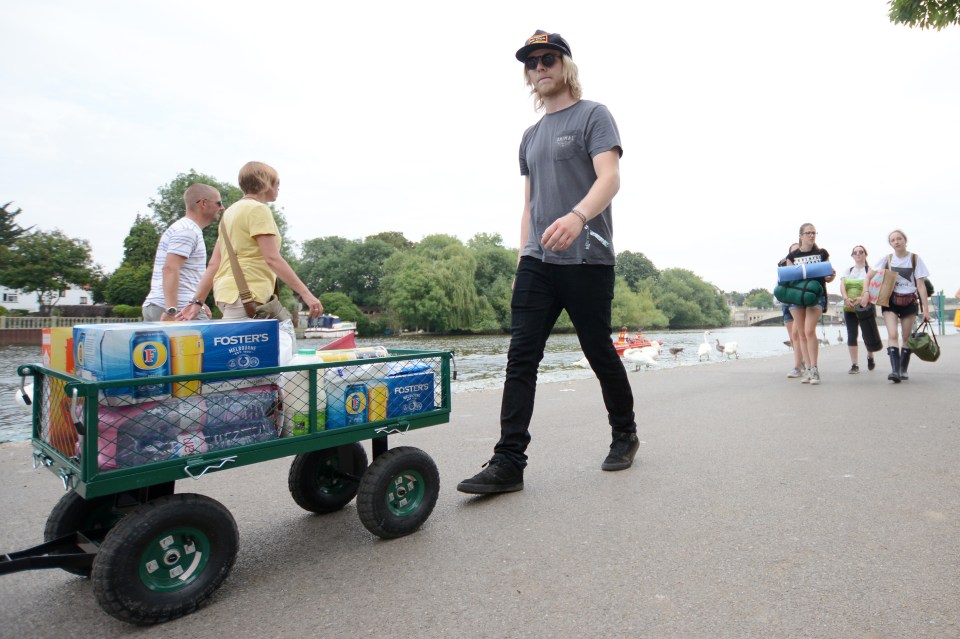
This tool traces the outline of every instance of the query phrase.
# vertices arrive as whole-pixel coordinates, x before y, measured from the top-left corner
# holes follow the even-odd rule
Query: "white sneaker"
[[[810,374],[809,383],[812,385],[820,385],[820,378],[817,366],[810,369]]]
[[[787,374],[787,378],[797,378],[802,377],[804,373],[799,369],[795,368],[794,368]]]
[[[801,374],[802,378],[801,383],[809,384],[811,380],[811,369],[806,368],[803,369]]]

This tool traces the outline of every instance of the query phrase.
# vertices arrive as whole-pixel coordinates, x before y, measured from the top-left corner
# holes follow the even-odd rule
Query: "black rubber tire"
[[[375,458],[361,479],[357,503],[358,514],[363,525],[372,533],[384,539],[391,539],[407,535],[417,530],[429,517],[436,503],[439,493],[439,473],[434,461],[424,452],[414,447],[399,447],[387,451]]]
[[[368,458],[363,447],[359,442],[339,447],[326,449],[297,455],[291,465],[288,477],[288,486],[295,502],[305,510],[319,514],[331,513],[341,509],[354,499],[358,492],[360,478],[368,467]],[[350,459],[350,468],[340,468],[340,449],[345,449]]]
[[[118,495],[100,497],[89,500],[85,499],[75,492],[71,491],[64,494],[52,510],[46,522],[43,533],[44,543],[79,531],[84,533],[94,541],[101,541],[115,524],[136,505],[124,507],[118,506]],[[92,560],[91,565],[84,568],[70,567],[61,568],[67,572],[85,577],[91,576]]]
[[[239,537],[235,519],[225,507],[215,500],[202,495],[186,493],[162,497],[143,504],[123,518],[106,536],[95,559],[91,576],[95,595],[104,611],[120,620],[137,625],[147,625],[165,622],[191,613],[200,608],[223,583],[233,566],[239,548]],[[148,582],[150,567],[144,560],[160,546],[166,553],[165,539],[187,538],[199,549],[207,548],[199,569],[190,568],[182,575],[162,575],[163,565],[158,572],[161,577],[184,582],[160,591]],[[194,549],[194,562],[201,554]],[[184,553],[184,564],[189,555],[188,551]]]

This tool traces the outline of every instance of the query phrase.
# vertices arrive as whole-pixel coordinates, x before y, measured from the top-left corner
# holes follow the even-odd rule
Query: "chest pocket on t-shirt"
[[[584,146],[582,136],[582,132],[578,130],[561,131],[556,137],[554,148],[554,160],[567,160],[576,157],[584,152]]]

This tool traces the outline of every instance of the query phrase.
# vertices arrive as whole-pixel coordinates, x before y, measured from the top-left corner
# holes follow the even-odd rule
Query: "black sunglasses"
[[[530,56],[525,61],[525,67],[529,70],[535,70],[541,61],[545,68],[551,68],[561,57],[561,55],[552,53],[548,53],[541,56]]]
[[[215,202],[218,207],[221,206],[222,206],[222,201],[220,200],[218,200]],[[198,204],[204,200],[211,201],[206,198],[202,198],[202,199],[196,201]]]

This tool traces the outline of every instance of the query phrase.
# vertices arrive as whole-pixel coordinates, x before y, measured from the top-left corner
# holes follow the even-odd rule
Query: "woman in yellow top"
[[[221,230],[229,237],[248,287],[257,304],[263,304],[272,297],[277,277],[297,293],[314,318],[323,312],[323,305],[308,289],[280,254],[281,237],[272,212],[267,203],[274,202],[278,196],[280,181],[276,170],[262,162],[249,162],[240,169],[238,181],[244,196],[223,212]],[[198,286],[194,299],[203,301],[212,287],[216,303],[226,320],[247,319],[229,257],[220,237],[217,242],[206,270]],[[195,303],[184,308],[178,318],[189,320],[195,317],[200,307]]]

